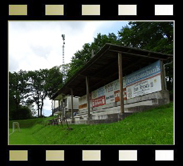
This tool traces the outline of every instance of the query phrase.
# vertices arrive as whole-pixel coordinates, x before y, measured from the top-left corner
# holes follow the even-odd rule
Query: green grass
[[[107,144],[111,145],[116,144],[159,144],[173,144],[173,103],[146,111],[133,114],[127,117],[123,121],[107,124],[87,125],[83,124],[77,125],[70,125],[74,130],[67,130],[67,125],[61,126],[45,126],[47,118],[40,118],[28,120],[19,120],[21,132],[16,131],[9,136],[9,145],[16,144],[40,144],[59,144],[80,145],[87,144],[96,145]],[[11,133],[11,127],[8,133]],[[10,128],[12,122],[10,120]]]

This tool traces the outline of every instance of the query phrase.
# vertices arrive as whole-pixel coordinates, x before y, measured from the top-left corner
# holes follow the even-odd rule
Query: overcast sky
[[[91,43],[97,35],[99,33],[103,34],[114,33],[117,35],[118,31],[124,26],[129,23],[126,21],[9,21],[8,25],[9,31],[8,37],[9,47],[8,51],[9,55],[9,72],[18,72],[20,69],[28,71],[33,70],[45,69],[45,68],[49,69],[55,66],[58,66],[62,64],[62,49],[63,41],[61,35],[65,33],[65,50],[64,48],[65,56],[65,64],[70,63],[71,59],[75,52],[82,49],[82,46],[86,43]],[[47,98],[44,103],[43,112],[45,116],[51,115],[51,101]]]

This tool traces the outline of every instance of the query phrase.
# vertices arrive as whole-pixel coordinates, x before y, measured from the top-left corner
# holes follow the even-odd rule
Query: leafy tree
[[[72,63],[67,63],[69,64],[64,64],[64,72],[66,72],[61,74],[64,74],[65,78],[65,82],[67,82],[68,79],[71,78],[72,74],[71,76],[71,73],[69,73],[71,66],[70,68],[71,64]],[[64,84],[64,82],[61,83]]]
[[[37,117],[42,116],[42,110],[44,103],[44,99],[45,99],[47,95],[47,91],[44,88],[44,87],[46,83],[46,79],[48,74],[48,70],[47,69],[43,69],[41,70],[29,71],[28,74],[29,80],[29,84],[30,90],[31,88],[30,95],[32,97],[30,97],[28,102],[31,103],[35,102],[37,106],[38,115],[39,116]]]
[[[123,28],[118,32],[119,36],[119,40],[121,43],[122,44],[126,46],[149,50],[159,52],[167,53],[172,54],[173,52],[173,22],[129,22],[129,25],[125,27],[121,27]]]
[[[63,76],[65,76],[64,79],[66,79],[66,67],[65,65],[63,66],[54,66],[53,68],[49,69],[48,76],[46,80],[46,83],[44,88],[45,88],[46,91],[47,89],[48,98],[49,96],[50,100],[54,93],[55,94],[63,85]],[[64,67],[65,73],[62,73],[60,69],[62,68],[60,67]],[[52,114],[53,116],[53,112],[52,110]]]
[[[25,104],[31,111],[32,116],[35,116],[36,115],[36,111],[34,107],[34,106],[33,102],[34,104],[33,99],[32,101],[29,97],[26,101],[26,104]]]
[[[54,93],[55,93],[62,87],[63,83],[63,74],[60,70],[61,66],[56,66],[52,67],[52,68],[48,70],[47,77],[45,77],[46,84],[44,86],[44,90],[47,91],[47,95],[50,99]]]
[[[19,105],[24,103],[25,102],[24,100],[27,96],[28,91],[26,81],[27,83],[27,78],[26,76],[27,72],[25,71],[20,70],[18,73],[14,72],[14,73],[9,72],[9,100],[13,103],[11,104],[15,105],[15,110],[18,111],[19,107]],[[11,110],[11,105],[10,108]]]
[[[101,33],[99,33],[95,39],[94,37],[94,42],[91,43],[91,47],[95,52],[96,54],[106,43],[117,44],[119,45],[120,44],[120,40],[119,42],[118,38],[114,33],[110,33],[107,35],[103,34],[105,35],[101,35]]]
[[[17,107],[15,100],[13,92],[12,93],[11,89],[9,89],[9,118],[10,120],[14,119],[14,115],[15,115],[19,107],[19,104]]]
[[[60,67],[55,66],[55,67],[52,68],[48,70],[49,69],[42,69],[34,71],[29,71],[28,73],[29,79],[30,93],[31,93],[30,96],[31,96],[28,101],[28,103],[35,103],[37,107],[38,117],[42,116],[42,112],[44,104],[44,101],[47,96],[50,98],[54,93],[58,91],[59,87],[60,89],[62,85],[62,78],[63,74],[60,71]]]
[[[85,43],[83,46],[83,48],[75,53],[71,60],[70,67],[67,74],[68,74],[68,78],[67,81],[70,78],[80,69],[90,60],[92,56],[92,51],[95,55],[106,43],[119,44],[120,44],[120,41],[119,41],[117,36],[113,33],[109,33],[108,35],[102,35],[100,32],[95,39],[94,37],[94,42],[90,43]]]
[[[32,113],[30,109],[26,106],[20,106],[19,109],[18,113],[14,116],[16,120],[17,119],[28,119],[32,118]]]
[[[9,114],[11,119],[14,119],[18,117],[15,115],[21,115],[17,112],[21,110],[22,110],[23,107],[25,111],[25,105],[30,111],[32,108],[32,114],[35,114],[35,110],[33,108],[33,104],[35,103],[37,107],[37,109],[38,117],[42,116],[42,112],[44,104],[44,100],[47,96],[51,98],[52,95],[60,88],[61,88],[62,84],[63,73],[60,72],[60,66],[58,67],[56,66],[50,69],[43,69],[32,71],[28,71],[28,72],[20,70],[19,72],[15,72],[13,73],[9,72]]]
[[[27,97],[29,96],[28,91],[29,93],[29,90],[27,82],[28,78],[27,77],[27,72],[22,70],[18,71],[20,72],[15,72],[13,73],[9,72],[9,119],[20,119],[31,118],[32,116],[30,109],[25,105]],[[23,112],[21,111],[26,110]]]

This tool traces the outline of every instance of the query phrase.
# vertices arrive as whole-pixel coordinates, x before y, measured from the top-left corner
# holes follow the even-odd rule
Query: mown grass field
[[[56,144],[79,145],[84,145],[88,144],[93,145],[113,145],[120,144],[124,145],[145,144],[173,144],[173,103],[149,110],[143,112],[135,113],[127,117],[123,121],[107,124],[87,125],[83,124],[77,125],[68,125],[74,129],[72,130],[67,130],[66,123],[63,128],[61,125],[44,125],[49,118],[41,118],[26,120],[18,120],[21,130],[20,132],[16,131],[9,136],[9,144],[12,145],[18,144],[21,145],[30,145],[34,144],[39,145]],[[12,121],[9,122],[9,133],[13,132],[12,131]]]

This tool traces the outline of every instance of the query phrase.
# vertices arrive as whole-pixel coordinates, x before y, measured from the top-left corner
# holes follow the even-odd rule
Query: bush
[[[28,107],[24,106],[19,106],[18,110],[13,112],[11,115],[11,119],[13,120],[17,119],[15,120],[22,119],[28,119],[32,118],[32,114],[30,109]]]

